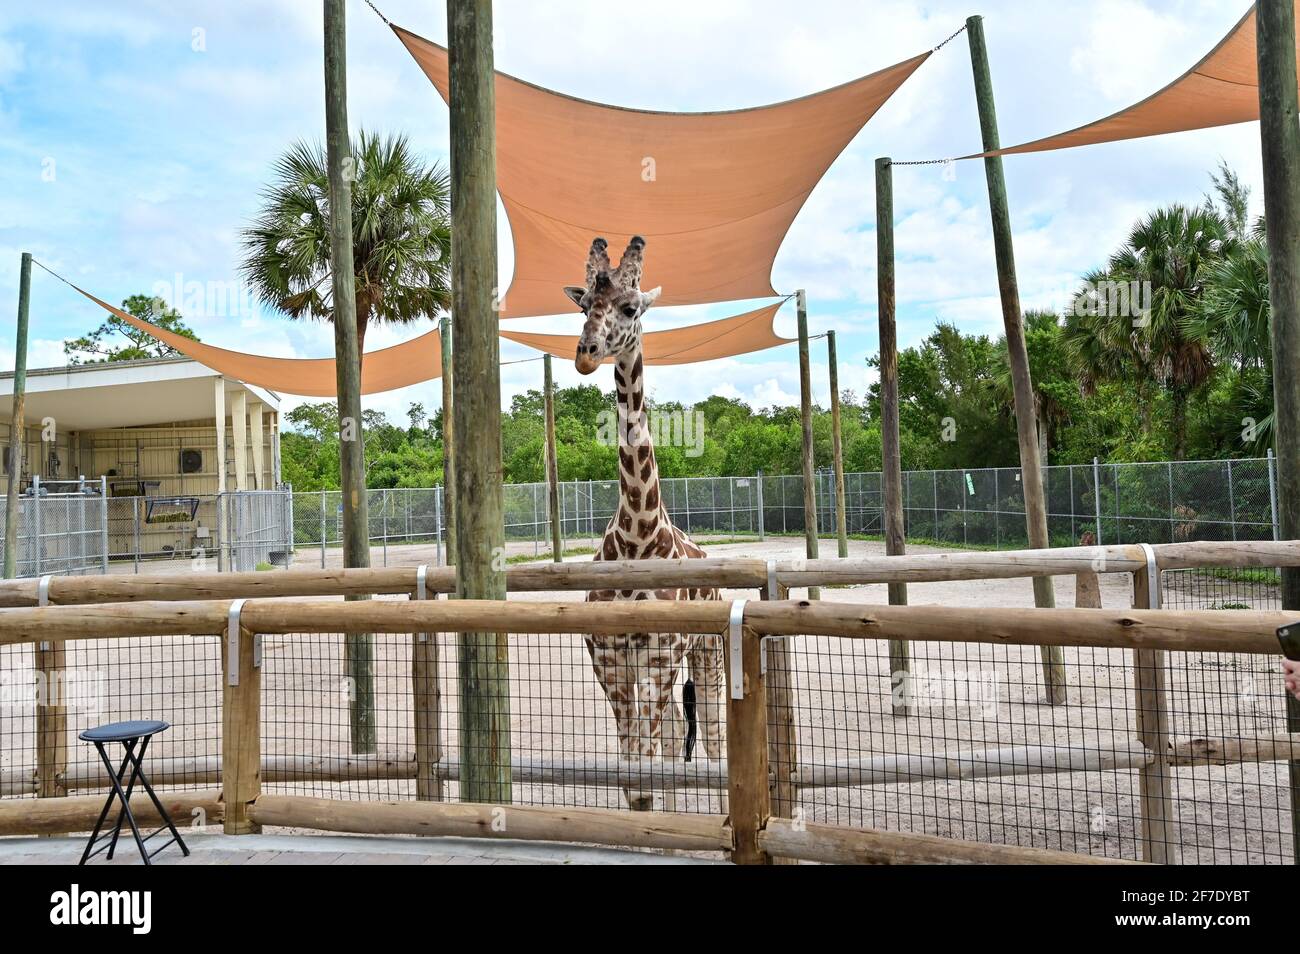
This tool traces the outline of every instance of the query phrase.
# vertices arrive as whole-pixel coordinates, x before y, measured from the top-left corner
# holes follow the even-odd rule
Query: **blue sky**
[[[186,2],[61,0],[52,4],[6,3],[0,10],[0,298],[0,365],[11,369],[19,254],[23,249],[106,300],[169,287],[235,281],[241,232],[255,214],[272,162],[292,140],[323,136],[321,6],[317,0]],[[1249,7],[1235,0],[1104,0],[1058,3],[828,0],[797,4],[784,0],[663,0],[620,8],[597,0],[496,0],[497,68],[550,88],[619,105],[686,111],[752,106],[799,96],[854,78],[933,47],[976,12],[984,14],[1004,144],[1022,141],[1088,122],[1142,98],[1187,69],[1216,43]],[[932,57],[849,146],[805,205],[777,258],[773,285],[782,292],[807,288],[812,332],[838,329],[841,386],[861,392],[872,379],[864,359],[876,351],[874,158],[925,159],[970,153],[980,142],[964,36]],[[1005,160],[1023,305],[1058,308],[1083,271],[1100,263],[1144,211],[1159,203],[1200,200],[1221,157],[1253,188],[1253,212],[1260,211],[1258,125],[1252,124]],[[969,331],[997,335],[1000,321],[982,165],[964,162],[949,181],[940,165],[895,169],[899,343],[914,344],[942,317]],[[352,127],[404,133],[428,160],[447,160],[447,109],[396,39],[361,0],[349,0],[349,107]],[[793,347],[698,366],[655,368],[648,384],[658,398],[691,401],[719,392],[760,406],[796,403],[799,383]],[[205,342],[284,357],[328,356],[333,342],[327,326],[294,323],[261,309],[187,309],[184,316]],[[63,364],[61,342],[97,326],[103,314],[38,269],[33,278],[31,368]],[[381,0],[389,19],[439,42],[445,41],[445,4],[425,0]],[[366,399],[400,421],[409,402],[441,403],[437,381]],[[737,313],[743,304],[657,310],[649,327],[667,327]],[[541,383],[539,362],[503,367],[503,399]],[[520,328],[572,332],[574,315],[518,323]],[[824,346],[813,345],[815,397],[826,400]],[[419,332],[381,329],[367,336],[370,349],[389,345]],[[502,280],[511,270],[508,224],[500,214]],[[528,350],[503,341],[503,361],[530,357]],[[578,380],[568,362],[556,362],[560,385]],[[793,307],[778,317],[778,332],[793,335]]]

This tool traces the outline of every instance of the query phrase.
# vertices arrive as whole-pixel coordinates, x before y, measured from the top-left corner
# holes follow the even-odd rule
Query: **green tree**
[[[63,350],[70,365],[175,357],[181,354],[176,349],[114,315],[110,315],[99,327],[82,337],[64,341]],[[136,317],[191,340],[198,341],[198,337],[184,322],[179,312],[168,306],[160,297],[137,294],[129,297],[122,302],[121,309]]]

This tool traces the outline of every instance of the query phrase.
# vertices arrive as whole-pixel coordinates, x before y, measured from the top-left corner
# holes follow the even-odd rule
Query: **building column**
[[[268,487],[265,471],[265,427],[264,404],[259,401],[251,401],[248,406],[252,455],[253,480],[250,489],[262,490]]]
[[[235,485],[236,491],[248,491],[248,437],[247,414],[247,392],[241,388],[233,394],[231,403],[232,437],[234,443]]]
[[[215,380],[215,417],[216,457],[217,493],[224,493],[227,488],[226,453],[226,404],[225,381],[223,377],[218,376]]]

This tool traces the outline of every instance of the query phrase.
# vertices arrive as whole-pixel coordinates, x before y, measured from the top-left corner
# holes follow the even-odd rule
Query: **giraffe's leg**
[[[692,647],[689,656],[691,675],[696,684],[697,718],[704,749],[710,760],[719,760],[724,757],[725,735],[724,727],[725,705],[725,674],[723,668],[722,639],[716,635],[698,635],[693,637]]]
[[[609,703],[615,722],[620,758],[624,760],[633,760],[639,757],[636,742],[638,723],[636,712],[635,669],[627,644],[628,637],[587,637],[586,642],[595,674]],[[633,791],[624,786],[624,793],[630,807],[635,808]]]
[[[635,649],[637,676],[637,712],[639,719],[637,737],[641,757],[650,760],[652,765],[663,764],[663,724],[675,702],[674,688],[677,672],[684,662],[686,643],[679,634],[653,634],[641,639]],[[641,792],[640,803],[633,810],[650,810],[653,806],[653,787]]]

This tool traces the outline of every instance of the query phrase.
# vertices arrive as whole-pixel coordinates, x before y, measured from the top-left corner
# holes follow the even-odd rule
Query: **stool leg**
[[[78,865],[85,865],[90,853],[111,808],[113,802],[118,793],[116,786],[110,788],[109,794]],[[117,778],[124,774],[130,755],[124,758],[119,768],[115,770],[101,742],[94,743],[111,779]]]
[[[171,817],[155,793],[146,776],[141,765],[137,764],[139,780],[161,818],[170,831],[182,851],[184,856],[188,857],[190,852],[173,821]],[[139,758],[143,759],[143,749]]]
[[[119,810],[114,830],[106,856],[106,860],[111,860],[114,856],[116,847],[126,812],[126,807],[132,794],[137,774],[137,764],[133,756],[134,748],[141,739],[135,739],[123,743],[127,761],[132,767],[131,776],[127,784],[123,805],[123,809]],[[120,771],[117,775],[119,786],[125,773]],[[146,738],[141,747],[141,754],[147,742]]]
[[[120,778],[114,776],[110,780],[122,801],[122,808],[107,856],[111,860],[121,828],[123,815],[130,826],[144,865],[151,865],[150,860],[137,824],[129,806],[129,789],[123,793]],[[138,767],[139,754],[133,755],[135,744],[138,740],[133,740],[129,743],[123,743],[127,753],[128,760],[132,762],[133,768],[130,784],[133,788]],[[145,746],[141,746],[142,754]],[[144,744],[147,745],[147,737]]]

